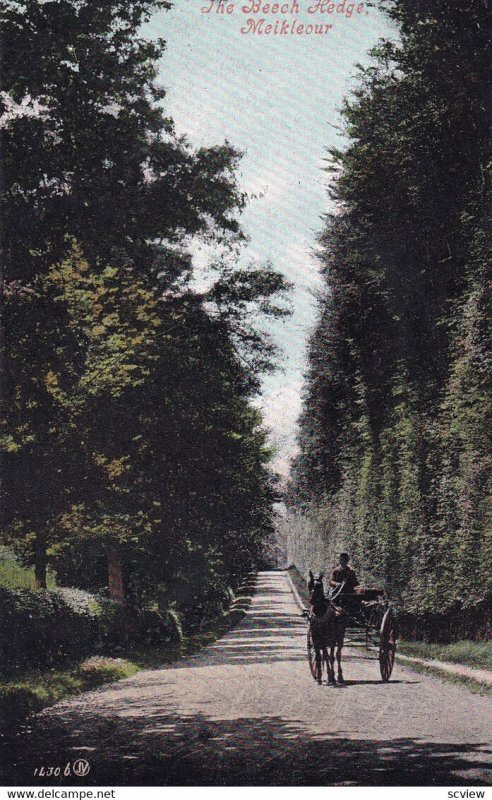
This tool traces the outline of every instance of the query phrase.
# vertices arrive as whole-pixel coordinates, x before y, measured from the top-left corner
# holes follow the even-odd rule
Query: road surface
[[[479,785],[492,784],[492,699],[475,695],[467,690],[396,665],[390,684],[381,683],[377,659],[359,646],[345,649],[345,687],[318,686],[309,674],[305,650],[305,627],[284,572],[262,572],[258,577],[254,596],[240,625],[197,655],[159,670],[141,672],[135,677],[61,703],[38,716],[19,746],[5,748],[3,759],[4,784],[38,784],[44,781],[33,777],[35,767],[62,766],[82,758],[90,764],[90,772],[84,776],[46,780],[46,784],[97,785]]]

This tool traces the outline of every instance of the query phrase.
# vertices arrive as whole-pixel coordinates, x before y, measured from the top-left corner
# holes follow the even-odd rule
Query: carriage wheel
[[[323,664],[324,660],[323,655],[321,661],[321,674],[318,674],[318,669],[316,663],[316,659],[315,648],[312,639],[311,632],[312,631],[308,630],[307,639],[307,649],[310,671],[312,675],[315,680],[321,680],[322,678]]]
[[[381,675],[383,682],[388,682],[390,678],[394,665],[396,649],[396,634],[393,617],[389,608],[385,613],[381,622],[379,650],[379,662]]]

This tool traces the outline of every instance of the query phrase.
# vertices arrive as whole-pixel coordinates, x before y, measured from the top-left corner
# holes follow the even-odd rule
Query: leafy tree
[[[179,248],[183,235],[201,233],[224,239],[234,239],[240,234],[235,212],[244,202],[233,175],[238,153],[228,145],[194,151],[174,133],[172,121],[164,116],[161,105],[165,92],[157,83],[157,62],[164,49],[164,40],[152,42],[142,38],[141,27],[154,11],[171,7],[165,0],[103,0],[67,0],[11,2],[3,0],[0,10],[3,50],[2,96],[3,100],[2,151],[4,177],[1,198],[5,233],[4,242],[5,276],[7,280],[27,279],[50,268],[67,253],[67,233],[81,244],[88,259],[129,259],[155,271],[165,286],[190,272],[190,260]]]
[[[228,144],[195,150],[175,130],[161,108],[165,93],[157,82],[157,62],[165,43],[145,41],[140,29],[154,11],[171,6],[163,0],[62,0],[43,2],[2,2],[0,7],[4,66],[1,88],[3,167],[0,201],[5,230],[3,253],[5,268],[5,370],[2,439],[6,538],[35,565],[39,584],[44,584],[48,562],[56,566],[60,579],[95,589],[106,585],[105,557],[115,546],[125,556],[136,601],[190,607],[215,594],[215,601],[261,557],[262,541],[271,534],[275,489],[266,465],[270,456],[260,418],[250,403],[262,370],[273,368],[274,347],[257,319],[287,313],[278,299],[288,287],[271,265],[258,269],[237,266],[238,245],[244,240],[237,217],[246,201],[237,184],[236,167],[240,154]],[[200,293],[195,288],[190,244],[199,235],[217,246],[222,255],[210,267],[208,288]]]
[[[127,266],[92,269],[76,245],[69,258],[35,281],[29,291],[13,291],[7,306],[8,345],[15,382],[11,412],[5,422],[6,490],[10,538],[28,556],[40,541],[46,555],[38,566],[40,580],[47,558],[64,574],[91,588],[105,584],[107,577],[101,573],[104,553],[115,546],[122,548],[131,567],[134,597],[142,602],[189,603],[209,590],[224,591],[228,584],[235,583],[260,558],[263,539],[271,533],[274,487],[266,465],[270,456],[258,412],[249,405],[253,375],[240,358],[222,317],[211,318],[196,295],[164,295],[146,278]],[[272,289],[260,280],[264,293],[250,293],[249,302],[264,303]],[[83,560],[90,548],[100,566],[93,572]],[[33,330],[26,329],[26,318],[32,321]]]

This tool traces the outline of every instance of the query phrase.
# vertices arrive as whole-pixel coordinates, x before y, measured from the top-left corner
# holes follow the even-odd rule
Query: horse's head
[[[309,586],[310,592],[310,602],[315,614],[324,613],[327,607],[327,603],[324,591],[323,578],[323,573],[321,572],[316,575],[310,574],[310,582]]]
[[[323,578],[324,574],[323,572],[319,572],[315,574],[309,569],[309,575],[308,590],[311,594],[316,584],[317,586],[320,582],[323,589]]]

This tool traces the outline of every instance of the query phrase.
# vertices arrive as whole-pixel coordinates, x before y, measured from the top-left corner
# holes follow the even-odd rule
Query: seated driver
[[[329,584],[332,589],[334,594],[338,597],[344,595],[353,593],[355,589],[359,584],[355,571],[349,567],[349,556],[345,551],[339,555],[339,566],[333,570]]]

